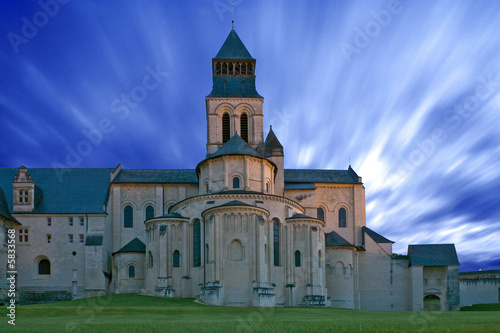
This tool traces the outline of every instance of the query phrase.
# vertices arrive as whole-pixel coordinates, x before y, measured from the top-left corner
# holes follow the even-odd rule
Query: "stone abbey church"
[[[347,170],[284,169],[284,149],[271,127],[264,138],[263,117],[263,97],[256,91],[256,63],[233,28],[213,61],[213,89],[206,98],[207,156],[194,169],[158,170],[106,169],[60,169],[19,167],[0,169],[0,236],[3,243],[0,249],[1,291],[5,300],[7,265],[7,229],[16,228],[18,300],[22,303],[41,302],[122,293],[139,293],[164,297],[195,297],[200,301],[212,305],[269,307],[310,306],[373,310],[456,310],[459,306],[459,264],[454,244],[409,245],[407,255],[392,254],[392,242],[365,225],[365,189],[360,176],[349,166]]]

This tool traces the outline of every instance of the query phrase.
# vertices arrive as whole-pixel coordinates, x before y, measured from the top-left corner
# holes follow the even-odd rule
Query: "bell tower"
[[[259,143],[263,141],[263,102],[264,98],[257,93],[255,85],[255,71],[256,61],[250,54],[235,31],[233,27],[217,55],[212,59],[213,85],[212,91],[206,98],[207,122],[207,156],[212,154],[232,137],[237,134],[252,147],[256,148]]]

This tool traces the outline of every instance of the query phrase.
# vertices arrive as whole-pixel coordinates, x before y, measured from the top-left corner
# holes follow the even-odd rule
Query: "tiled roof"
[[[0,188],[0,216],[2,216],[5,218],[18,224],[21,224],[10,214],[9,210],[9,207],[3,192],[2,188]]]
[[[284,186],[284,190],[312,190],[316,189],[316,185],[315,187],[314,183],[286,183]]]
[[[155,219],[160,218],[177,218],[186,219],[188,218],[181,215],[178,213],[169,213],[162,216],[156,217],[155,218]]]
[[[235,206],[248,206],[255,207],[251,205],[237,200],[235,200],[223,204],[219,206],[216,207],[220,207]]]
[[[229,34],[221,48],[215,58],[216,59],[253,59],[234,29],[232,29]]]
[[[363,232],[370,236],[376,243],[394,243],[394,242],[384,237],[370,229],[366,227],[362,227]]]
[[[151,169],[141,170],[123,169],[113,181],[113,183],[189,183],[198,184],[198,180],[196,172],[194,169],[183,169],[161,170]]]
[[[329,232],[331,233],[326,233],[325,236],[325,245],[326,247],[331,246],[337,246],[354,247],[354,245],[349,242],[337,233],[334,231]]]
[[[350,170],[322,170],[300,169],[284,169],[284,177],[285,183],[346,183],[350,184],[359,183],[359,181]]]
[[[262,156],[246,142],[238,135],[236,134],[227,142],[214,153],[208,157],[210,158],[217,157],[227,155],[246,155],[258,157],[262,158]]]
[[[255,77],[227,76],[213,76],[213,85],[211,93],[206,97],[230,97],[253,98],[263,98],[256,90]]]
[[[286,220],[299,219],[317,219],[315,218],[307,215],[296,213],[298,214],[294,214],[292,217],[286,218]]]
[[[113,169],[76,169],[72,168],[64,169],[42,168],[27,169],[36,185],[42,192],[42,199],[31,213],[36,214],[58,213],[63,214],[76,213],[103,213],[107,197],[108,188],[110,183],[110,174]],[[13,198],[12,182],[18,170],[17,168],[0,168],[0,186],[7,195],[5,196],[10,211],[12,212]]]
[[[410,258],[410,266],[438,266],[459,265],[459,263],[456,251],[454,244],[427,244],[423,245],[408,245],[408,255]]]
[[[146,248],[145,244],[136,237],[131,241],[116,252],[114,253],[134,252],[144,253],[146,252]]]

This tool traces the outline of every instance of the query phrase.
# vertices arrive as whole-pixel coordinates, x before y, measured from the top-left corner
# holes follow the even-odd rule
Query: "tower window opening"
[[[241,137],[244,141],[248,143],[248,117],[246,114],[242,114],[241,119]]]
[[[240,65],[239,63],[235,63],[234,66],[234,75],[240,75]]]
[[[230,118],[229,114],[225,113],[222,118],[222,142],[225,143],[230,140]]]
[[[223,63],[222,66],[222,73],[223,75],[227,75],[228,73],[228,65],[227,63]]]
[[[251,62],[248,67],[247,75],[253,75],[254,73],[254,66]]]
[[[242,64],[241,65],[241,75],[246,75],[247,73],[247,65],[248,64],[244,63]]]
[[[216,75],[220,75],[221,73],[221,65],[218,61],[216,64],[215,62],[215,73]]]

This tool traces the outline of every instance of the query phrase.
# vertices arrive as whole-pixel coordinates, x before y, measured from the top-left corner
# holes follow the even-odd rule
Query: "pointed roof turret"
[[[237,34],[234,29],[232,29],[218,53],[214,59],[254,59],[250,54]]]
[[[272,129],[272,126],[270,126],[270,130],[268,134],[264,143],[265,155],[266,156],[283,156],[283,147],[274,133]]]

